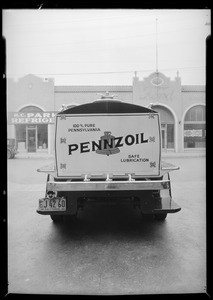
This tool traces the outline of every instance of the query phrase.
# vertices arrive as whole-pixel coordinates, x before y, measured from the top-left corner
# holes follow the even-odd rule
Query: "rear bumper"
[[[150,200],[152,201],[147,202],[147,198],[143,199],[140,200],[140,208],[143,214],[151,214],[156,215],[154,214],[174,213],[179,212],[181,209],[171,197],[164,197],[166,198],[162,198],[156,202],[157,201]],[[67,203],[67,209],[64,211],[42,211],[38,209],[36,210],[38,214],[47,215],[73,215],[77,213],[77,203],[77,199],[73,201],[75,202],[76,200],[76,203],[72,203],[74,202],[68,200]],[[96,201],[97,202],[102,203],[101,199]],[[73,210],[74,206],[76,209]],[[133,204],[133,201],[130,202]]]
[[[161,176],[153,179],[147,178],[139,178],[131,174],[127,174],[121,178],[117,178],[108,174],[97,179],[94,176],[86,175],[74,178],[57,178],[54,166],[50,165],[38,170],[40,172],[44,172],[48,174],[46,188],[46,192],[51,191],[55,192],[58,196],[62,196],[66,198],[67,204],[66,211],[43,211],[37,210],[38,213],[46,215],[51,214],[68,214],[72,215],[76,213],[82,201],[85,202],[90,202],[92,199],[101,204],[104,201],[108,203],[113,199],[117,202],[126,202],[128,201],[139,207],[144,214],[155,214],[174,213],[180,211],[181,209],[173,200],[171,194],[171,189],[169,171],[177,170],[180,168],[167,163],[162,164],[162,169]]]
[[[42,211],[38,209],[37,213],[46,215],[49,214],[71,215],[75,214],[81,205],[81,200],[83,203],[94,202],[100,203],[104,202],[110,203],[110,201],[129,203],[131,203],[139,207],[144,214],[152,214],[173,213],[178,212],[181,208],[172,200],[171,193],[170,180],[147,180],[142,181],[115,181],[91,182],[93,181],[85,182],[63,182],[47,181],[47,192],[50,191],[56,192],[57,196],[63,196],[66,200],[66,211]]]
[[[113,191],[111,190],[118,191],[141,190],[158,190],[169,189],[170,187],[170,180],[145,180],[143,181],[87,181],[80,181],[82,182],[74,181],[72,182],[68,181],[58,182],[52,181],[48,181],[47,184],[47,190],[56,192],[59,191],[71,191],[69,192],[76,191]]]

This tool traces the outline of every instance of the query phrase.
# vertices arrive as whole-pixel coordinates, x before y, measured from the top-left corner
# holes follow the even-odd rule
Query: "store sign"
[[[184,137],[202,137],[202,129],[198,129],[200,130],[184,130]]]
[[[48,124],[55,123],[55,118],[56,113],[51,111],[52,112],[23,112],[25,113],[19,112],[9,112],[8,115],[8,124]]]

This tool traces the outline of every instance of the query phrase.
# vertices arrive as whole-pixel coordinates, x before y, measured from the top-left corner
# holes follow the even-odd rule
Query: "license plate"
[[[42,211],[65,211],[66,209],[66,199],[64,198],[55,198],[51,199],[47,198],[42,198],[44,199],[39,199],[39,210]]]

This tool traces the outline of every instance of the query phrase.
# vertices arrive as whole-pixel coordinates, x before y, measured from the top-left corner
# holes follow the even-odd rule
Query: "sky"
[[[18,78],[29,74],[33,74],[40,77],[50,77],[55,79],[55,85],[132,85],[135,70],[140,81],[157,70],[173,80],[177,75],[178,70],[182,85],[205,85],[206,76],[206,37],[211,34],[210,29],[210,9],[181,9],[177,10],[162,9],[158,10],[150,9],[32,9],[16,9],[12,10],[6,9],[3,13],[3,28],[2,33],[6,40],[6,74],[7,78],[13,77]]]

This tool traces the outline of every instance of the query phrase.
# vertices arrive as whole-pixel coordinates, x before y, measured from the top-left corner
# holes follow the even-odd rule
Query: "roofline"
[[[55,86],[54,89],[56,93],[62,92],[66,93],[73,92],[79,93],[98,92],[104,92],[108,91],[113,92],[133,92],[133,86],[131,85],[115,85],[117,86],[107,85],[94,86],[86,85],[81,85],[77,86]],[[206,88],[205,85],[184,85],[182,86],[181,87],[181,91],[184,92],[205,92]]]
[[[59,92],[98,92],[104,92],[108,91],[113,92],[133,92],[133,88],[131,85],[119,86],[114,86],[109,85],[104,86],[102,85],[98,86],[81,85],[77,86],[55,86],[54,89],[56,93]]]

